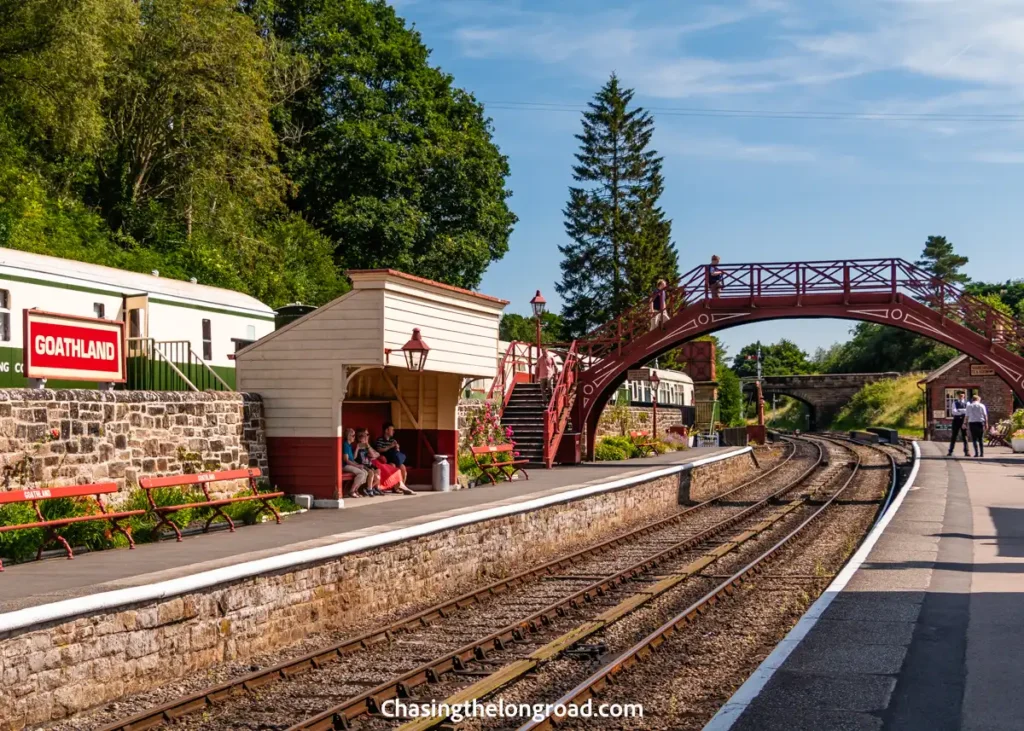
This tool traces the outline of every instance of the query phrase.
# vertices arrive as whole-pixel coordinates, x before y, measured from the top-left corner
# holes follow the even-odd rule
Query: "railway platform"
[[[285,556],[354,540],[380,536],[379,545],[393,533],[397,541],[409,537],[402,531],[461,516],[465,520],[492,509],[519,505],[541,498],[645,476],[668,467],[682,465],[736,452],[736,448],[699,448],[644,459],[530,470],[529,479],[449,492],[424,492],[409,496],[390,496],[347,500],[344,510],[316,510],[286,517],[281,524],[240,527],[231,535],[225,530],[187,536],[180,544],[170,540],[138,545],[133,551],[121,550],[77,554],[73,561],[56,558],[7,566],[0,578],[0,615],[32,607],[124,589],[142,587],[259,560]]]
[[[920,467],[915,482],[906,490],[872,547],[869,542],[795,628],[710,722],[704,731],[760,731],[810,729],[976,730],[995,731],[1019,729],[1024,715],[1024,696],[1020,692],[1020,663],[1024,653],[1024,457],[1003,449],[988,449],[984,460],[946,458],[944,445],[922,441]]]

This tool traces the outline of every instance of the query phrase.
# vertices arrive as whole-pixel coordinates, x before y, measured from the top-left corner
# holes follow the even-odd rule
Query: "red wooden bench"
[[[513,476],[519,471],[529,480],[529,475],[520,465],[528,464],[528,460],[514,459],[513,444],[504,444],[478,447],[472,447],[471,451],[476,464],[481,470],[483,476],[488,478],[492,484],[496,484],[495,475],[500,475],[506,481],[511,481]],[[495,455],[503,461],[492,461],[488,463],[481,462],[481,458],[487,455]],[[507,459],[503,459],[500,455],[507,455]],[[506,470],[510,466],[512,471]]]
[[[30,529],[45,529],[45,537],[37,554],[37,560],[41,557],[43,549],[49,543],[56,541],[63,545],[69,560],[74,558],[72,548],[63,536],[57,533],[55,529],[73,524],[92,521],[109,521],[112,529],[125,536],[129,544],[129,548],[134,548],[134,542],[129,531],[119,524],[118,520],[145,514],[147,511],[142,509],[125,511],[109,512],[101,496],[119,492],[118,484],[111,482],[71,486],[28,489],[0,492],[0,504],[31,503],[37,517],[35,522],[14,525],[0,526],[0,532],[7,532]],[[44,517],[40,509],[39,502],[61,498],[91,498],[95,503],[99,512],[95,514],[48,520]],[[4,570],[0,559],[0,571]]]
[[[653,456],[657,454],[657,451],[653,441],[650,438],[649,432],[645,431],[630,431],[630,438],[634,445],[640,452],[641,456]]]
[[[283,496],[283,492],[260,493],[255,480],[262,474],[258,467],[232,470],[160,477],[148,477],[140,479],[139,484],[146,492],[151,511],[160,518],[154,529],[158,536],[162,526],[167,526],[174,530],[178,542],[182,540],[181,531],[167,516],[185,509],[208,507],[215,509],[213,515],[208,519],[204,528],[204,533],[208,531],[214,519],[219,516],[224,518],[233,533],[235,529],[234,523],[221,507],[244,501],[259,500],[263,506],[257,511],[257,515],[265,509],[274,515],[277,523],[281,522],[280,515],[268,500]],[[160,488],[198,486],[206,499],[205,501],[164,506],[157,505],[153,497],[153,490]],[[227,498],[214,499],[210,494],[208,486],[212,483],[240,479],[247,479],[252,495],[243,495]]]

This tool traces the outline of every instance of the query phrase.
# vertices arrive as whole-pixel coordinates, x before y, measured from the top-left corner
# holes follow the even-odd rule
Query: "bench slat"
[[[204,484],[212,482],[242,479],[247,479],[251,477],[258,477],[262,474],[260,468],[246,468],[242,469],[158,477],[144,477],[139,480],[140,487],[148,489]]]
[[[225,498],[211,501],[192,503],[184,503],[179,505],[159,506],[155,509],[156,512],[163,513],[177,512],[184,509],[200,507],[215,507],[239,502],[263,499],[270,499],[283,496],[284,492],[275,492],[273,493],[260,493],[256,495],[240,496],[229,498]]]
[[[15,530],[26,529],[52,527],[57,527],[76,523],[101,520],[119,519],[146,514],[149,511],[143,510],[134,510],[116,513],[97,514],[65,518],[39,522],[0,526],[0,532],[7,532]]]
[[[62,498],[79,497],[116,493],[119,489],[116,483],[106,482],[80,485],[17,490],[0,492],[0,504],[6,504],[39,500]]]

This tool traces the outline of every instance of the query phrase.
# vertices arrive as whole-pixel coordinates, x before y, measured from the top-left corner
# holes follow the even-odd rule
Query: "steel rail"
[[[553,710],[560,707],[577,706],[599,695],[615,676],[653,655],[657,649],[681,628],[691,624],[721,601],[733,594],[738,588],[765,569],[774,558],[795,538],[826,511],[849,488],[859,471],[862,460],[858,454],[856,466],[844,484],[825,502],[817,510],[772,547],[709,592],[699,600],[622,653],[548,707],[552,710],[539,719],[532,719],[518,728],[517,731],[539,731],[552,728],[560,724],[560,719],[553,715]],[[891,455],[877,449],[889,459],[893,477],[889,493],[894,492],[897,476],[896,465]],[[847,440],[859,446],[874,447],[869,444]],[[841,439],[820,437],[834,442]]]
[[[560,599],[544,608],[497,631],[404,673],[288,728],[288,731],[323,731],[349,728],[351,720],[368,713],[378,713],[386,700],[402,697],[410,697],[414,688],[429,682],[436,682],[446,673],[465,669],[474,660],[485,659],[487,654],[518,641],[523,641],[528,633],[534,633],[568,608],[575,608],[603,594],[609,589],[655,568],[660,562],[693,548],[734,526],[801,484],[816,471],[824,459],[824,451],[814,440],[806,440],[818,448],[818,455],[813,465],[784,487],[760,501],[716,524],[620,571],[597,581],[571,595]]]
[[[797,453],[795,440],[786,438],[791,450],[778,464],[736,487],[696,505],[618,536],[427,608],[382,628],[345,639],[336,644],[208,688],[146,710],[131,717],[101,727],[98,731],[143,731],[158,727],[231,698],[254,690],[281,679],[287,679],[391,640],[394,636],[432,625],[458,611],[507,592],[537,578],[555,575],[578,561],[600,555],[645,536],[672,526],[767,478],[792,461]],[[811,471],[821,462],[823,456],[820,450]]]

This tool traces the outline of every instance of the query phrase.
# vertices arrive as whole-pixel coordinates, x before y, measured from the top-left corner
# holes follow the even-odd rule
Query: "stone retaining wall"
[[[227,661],[241,661],[270,650],[282,651],[315,631],[347,628],[390,612],[437,601],[563,555],[677,511],[680,502],[705,497],[748,479],[756,471],[755,460],[747,454],[678,474],[532,511],[488,520],[316,564],[255,577],[185,595],[0,635],[0,728],[6,730],[46,724],[136,692],[145,692]]]
[[[138,477],[201,470],[253,466],[268,469],[262,400],[256,395],[227,392],[176,392],[0,389],[0,463],[3,467],[1,490],[114,480],[123,488],[137,484]]]

